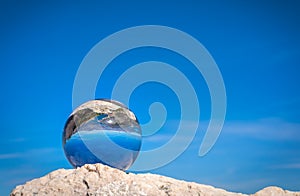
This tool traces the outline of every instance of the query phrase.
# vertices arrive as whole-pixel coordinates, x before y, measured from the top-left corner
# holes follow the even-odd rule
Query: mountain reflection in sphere
[[[86,102],[74,110],[66,122],[63,134],[63,146],[65,154],[70,163],[76,168],[87,164],[101,163],[123,170],[128,169],[133,163],[137,157],[141,146],[141,129],[137,119],[133,113],[121,103],[111,100],[100,99]]]

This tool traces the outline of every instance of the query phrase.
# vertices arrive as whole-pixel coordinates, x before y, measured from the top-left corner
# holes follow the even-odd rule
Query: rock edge
[[[152,196],[163,195],[170,196],[193,195],[210,196],[214,195],[233,196],[243,196],[247,194],[230,192],[225,190],[206,185],[183,181],[163,176],[152,174],[140,174],[126,173],[120,170],[116,169],[100,164],[88,164],[76,169],[59,169],[48,174],[40,178],[35,179],[26,183],[26,184],[17,186],[11,193],[10,196],[43,195],[82,195],[87,196],[110,195],[116,195],[125,196],[129,195],[136,196]],[[291,196],[300,196],[300,192],[293,192],[284,190],[278,187],[267,187],[252,195],[254,196],[271,195],[278,196],[284,195]]]

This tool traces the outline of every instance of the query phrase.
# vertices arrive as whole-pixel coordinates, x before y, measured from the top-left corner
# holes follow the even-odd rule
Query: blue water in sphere
[[[137,157],[141,146],[141,129],[137,119],[133,113],[121,103],[111,100],[93,100],[83,104],[74,110],[68,119],[65,126],[63,134],[63,147],[66,157],[73,167],[79,167],[87,164],[102,163],[122,170],[126,170],[133,164]]]

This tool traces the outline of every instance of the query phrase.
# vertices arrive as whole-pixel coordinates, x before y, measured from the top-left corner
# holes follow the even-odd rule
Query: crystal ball
[[[68,160],[74,168],[89,164],[100,163],[123,170],[127,170],[135,161],[139,153],[141,145],[141,128],[136,117],[133,112],[129,110],[126,106],[119,102],[113,100],[101,99],[89,101],[81,105],[72,112],[65,125],[63,133],[63,149]]]

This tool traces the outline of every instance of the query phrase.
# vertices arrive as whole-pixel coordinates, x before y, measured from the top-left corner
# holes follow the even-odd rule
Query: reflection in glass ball
[[[75,109],[66,122],[63,133],[63,148],[66,156],[69,161],[75,168],[87,164],[101,163],[123,170],[128,169],[133,163],[137,157],[141,146],[141,128],[134,114],[122,104],[116,101],[103,99],[99,99],[86,102]]]

